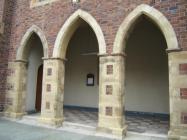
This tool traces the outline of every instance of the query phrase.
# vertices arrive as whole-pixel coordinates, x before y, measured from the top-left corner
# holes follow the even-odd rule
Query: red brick
[[[111,107],[106,107],[105,112],[106,116],[112,116],[113,112],[113,108]]]
[[[113,89],[112,85],[106,85],[106,95],[112,95],[113,91]]]
[[[5,31],[3,35],[0,35],[0,71],[1,75],[0,86],[1,84],[0,93],[5,95],[6,91],[6,78],[11,72],[7,72],[7,68],[8,62],[14,61],[16,57],[17,50],[20,45],[22,38],[26,32],[32,25],[36,25],[42,29],[46,36],[49,47],[49,57],[51,57],[57,34],[61,28],[64,23],[70,15],[78,9],[83,9],[92,15],[96,20],[101,27],[105,38],[106,39],[107,53],[112,53],[113,49],[113,45],[117,30],[123,21],[132,10],[136,7],[141,4],[147,4],[155,8],[163,13],[170,22],[173,27],[178,39],[179,46],[184,50],[187,48],[187,17],[186,13],[187,1],[185,0],[132,0],[134,1],[126,0],[117,0],[119,1],[111,0],[83,0],[78,4],[72,4],[70,0],[59,0],[50,4],[40,7],[30,8],[30,0],[0,0],[0,22],[5,22]],[[187,74],[187,70],[186,66],[181,66],[181,70],[180,74]],[[4,101],[0,102],[0,106],[6,102]]]
[[[51,84],[47,84],[46,91],[49,92],[51,91]]]
[[[181,88],[180,91],[180,95],[181,99],[187,99],[187,88]]]
[[[107,71],[107,75],[109,75],[113,74],[113,65],[107,65],[107,69],[106,67]]]
[[[47,71],[47,75],[50,76],[52,75],[52,68],[48,68]]]
[[[183,124],[187,124],[187,113],[182,112],[181,115],[181,123]]]
[[[50,102],[46,102],[46,109],[50,109]]]
[[[187,63],[183,63],[185,64],[179,64],[179,72],[181,75],[186,74],[187,74]]]

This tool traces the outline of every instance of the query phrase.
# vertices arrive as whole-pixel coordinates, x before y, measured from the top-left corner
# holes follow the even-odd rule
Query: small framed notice
[[[94,74],[89,74],[91,73],[87,74],[87,78],[86,85],[89,86],[94,86]]]

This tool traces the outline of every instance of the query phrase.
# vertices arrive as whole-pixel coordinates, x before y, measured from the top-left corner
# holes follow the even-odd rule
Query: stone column
[[[57,127],[62,125],[63,119],[63,103],[64,85],[64,77],[65,71],[64,60],[56,58],[52,58],[48,59],[44,59],[44,64],[43,79],[42,98],[42,104],[40,121],[43,123],[48,123],[46,124],[57,126]]]
[[[13,71],[12,72],[7,78],[7,82],[8,88],[6,97],[6,101],[5,116],[7,116],[13,118],[18,118],[22,117],[25,113],[25,106],[26,88],[26,79],[27,71],[26,69],[27,63],[26,61],[18,60],[17,61],[10,63],[9,64],[9,71]]]
[[[185,51],[181,51],[183,52],[170,52],[169,55],[169,79],[170,105],[170,130],[168,134],[170,140],[187,140],[187,52]]]
[[[124,65],[124,55],[122,54],[116,54],[112,55],[101,55],[100,58],[100,66],[99,93],[99,115],[98,130],[114,134],[119,136],[122,137],[126,135],[126,128],[124,116],[124,78],[125,74]]]

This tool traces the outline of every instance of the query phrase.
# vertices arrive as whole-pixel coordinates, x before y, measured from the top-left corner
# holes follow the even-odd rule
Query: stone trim
[[[59,0],[45,0],[41,1],[37,0],[31,0],[30,4],[30,8],[38,7],[39,6],[43,6],[49,4],[53,2],[57,1]]]
[[[177,49],[179,48],[177,38],[174,30],[172,26],[165,16],[159,11],[156,9],[150,6],[145,4],[141,4],[130,13],[125,19],[120,26],[117,33],[114,43],[113,51],[114,53],[118,53],[123,52],[125,44],[126,44],[125,39],[128,35],[129,34],[129,30],[133,24],[141,15],[145,15],[146,16],[156,23],[162,32],[165,37],[167,43],[168,49]]]
[[[27,47],[27,43],[33,33],[36,33],[40,39],[41,40],[44,54],[45,59],[46,58],[48,58],[48,46],[46,38],[43,32],[38,26],[34,25],[28,29],[23,37],[21,41],[20,47],[18,49],[16,57],[16,60],[26,60],[27,57],[25,53],[26,49],[28,49]]]
[[[68,48],[68,43],[75,30],[77,29],[81,21],[79,20],[81,19],[88,23],[93,30],[97,38],[99,46],[99,53],[104,54],[102,53],[106,53],[106,45],[103,33],[100,26],[99,25],[94,17],[87,12],[80,9],[79,9],[68,18],[60,30],[58,34],[56,39],[54,48],[53,53],[53,57],[61,58],[65,58],[66,54],[67,46]]]

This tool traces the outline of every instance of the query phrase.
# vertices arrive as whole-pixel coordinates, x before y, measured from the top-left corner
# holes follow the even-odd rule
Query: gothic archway
[[[66,55],[67,46],[70,39],[75,30],[79,27],[81,20],[82,20],[89,24],[90,26],[93,30],[97,38],[99,46],[99,54],[105,54],[106,52],[106,45],[103,33],[100,26],[99,25],[95,19],[95,18],[85,11],[79,9],[68,18],[61,29],[60,30],[57,36],[57,38],[55,42],[55,46],[53,52],[53,57],[56,58],[60,58],[64,59]]]

